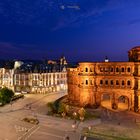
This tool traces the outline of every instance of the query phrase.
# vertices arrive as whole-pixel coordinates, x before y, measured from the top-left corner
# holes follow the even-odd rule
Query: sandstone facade
[[[118,108],[119,100],[120,98],[124,98],[127,102],[128,106],[128,110],[133,110],[136,112],[138,112],[140,108],[140,47],[136,47],[134,48],[133,48],[128,52],[129,56],[129,62],[107,62],[109,61],[101,62],[81,62],[77,68],[69,68],[68,71],[68,97],[70,101],[76,104],[78,104],[82,106],[89,105],[101,105],[101,104],[107,94],[109,96],[112,108],[116,109]]]

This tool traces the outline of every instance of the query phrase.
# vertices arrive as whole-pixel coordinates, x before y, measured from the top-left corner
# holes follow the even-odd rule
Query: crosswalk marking
[[[19,125],[15,125],[14,128],[15,126],[16,132],[25,132],[23,131],[27,132],[29,130],[27,128]]]

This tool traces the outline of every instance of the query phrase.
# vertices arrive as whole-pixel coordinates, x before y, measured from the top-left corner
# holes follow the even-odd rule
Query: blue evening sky
[[[69,61],[102,61],[107,55],[111,61],[127,61],[127,51],[131,48],[135,46],[140,45],[140,0],[0,0],[0,59],[39,59],[50,58],[54,59],[64,54]]]

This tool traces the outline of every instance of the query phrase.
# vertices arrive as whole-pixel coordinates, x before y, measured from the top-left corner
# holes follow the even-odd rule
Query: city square
[[[140,0],[0,0],[0,140],[140,140],[140,15]]]
[[[91,125],[93,126],[93,133],[92,137],[96,137],[90,139],[104,140],[106,137],[101,135],[102,134],[110,133],[109,134],[110,137],[107,137],[108,139],[112,139],[116,137],[119,132],[119,135],[130,139],[133,135],[133,138],[138,139],[139,137],[139,129],[140,127],[139,122],[136,124],[133,123],[133,120],[129,120],[125,122],[124,119],[120,120],[120,125],[117,124],[118,120],[113,122],[110,118],[110,121],[102,120],[92,120],[78,123],[78,127],[75,132],[72,127],[73,121],[74,120],[69,120],[61,118],[57,118],[52,116],[48,116],[46,115],[47,111],[47,105],[46,107],[47,102],[49,102],[57,99],[66,94],[65,92],[61,92],[59,93],[50,93],[49,95],[35,94],[37,95],[29,94],[25,95],[25,99],[20,99],[11,105],[9,104],[5,106],[0,108],[0,124],[1,122],[0,129],[1,129],[0,134],[0,139],[3,140],[39,140],[37,139],[44,140],[64,140],[67,135],[73,140],[79,140],[80,138],[84,133],[82,133],[82,129],[86,128]],[[39,124],[37,125],[33,125],[29,123],[23,122],[22,119],[27,116],[30,117],[35,117],[39,120]],[[31,109],[27,108],[27,104],[31,104]],[[127,132],[131,130],[132,134],[128,135]],[[120,130],[118,132],[114,131],[116,130]],[[126,137],[126,133],[128,136],[130,137]],[[112,133],[114,133],[114,134],[112,137]],[[139,117],[138,115],[137,118]]]

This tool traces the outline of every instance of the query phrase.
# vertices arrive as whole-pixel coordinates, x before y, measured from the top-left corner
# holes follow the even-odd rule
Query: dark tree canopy
[[[12,97],[14,96],[14,92],[12,90],[5,87],[1,89],[0,92],[0,102],[3,104],[5,104],[10,102]]]

